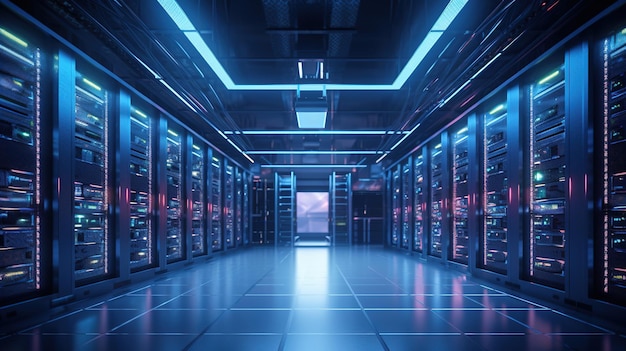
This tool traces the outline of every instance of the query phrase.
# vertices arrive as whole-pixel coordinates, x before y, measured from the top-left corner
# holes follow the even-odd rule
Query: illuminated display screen
[[[298,192],[296,197],[297,201],[297,233],[328,233],[329,197],[327,192]]]

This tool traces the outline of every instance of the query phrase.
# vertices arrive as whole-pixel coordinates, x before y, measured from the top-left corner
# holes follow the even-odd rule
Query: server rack
[[[206,147],[198,140],[194,139],[192,144],[191,157],[191,203],[192,207],[191,216],[191,250],[193,256],[199,256],[207,253],[206,244],[206,232],[207,232],[205,216],[206,207],[206,166],[205,161]]]
[[[289,245],[293,245],[294,241],[296,226],[295,227],[296,215],[296,196],[295,192],[296,186],[296,178],[292,171],[290,174],[282,175],[275,173],[275,202],[276,206],[275,215],[275,245],[280,246]]]
[[[223,229],[225,245],[227,249],[234,248],[236,244],[235,239],[234,216],[234,208],[235,198],[234,200],[235,182],[234,167],[225,162],[224,172],[223,207]]]
[[[444,184],[443,167],[444,158],[442,142],[435,142],[432,147],[430,157],[430,182],[431,186],[430,191],[430,227],[429,254],[436,257],[442,257],[443,244],[444,244],[442,237],[443,231],[443,223],[445,219],[444,214],[445,199],[443,191]]]
[[[449,257],[456,262],[467,265],[469,256],[469,236],[468,223],[469,189],[468,185],[469,163],[469,147],[467,120],[461,122],[461,129],[452,134],[452,147],[453,159],[452,176],[453,180],[452,187],[452,204],[453,222],[451,234],[451,243]]]
[[[400,166],[396,166],[390,174],[391,178],[391,231],[390,235],[391,242],[389,243],[393,246],[398,246],[400,241],[401,219],[401,179]]]
[[[167,133],[167,152],[166,156],[167,192],[167,213],[166,256],[168,263],[179,261],[185,258],[185,245],[182,207],[184,203],[183,196],[183,191],[184,187],[183,180],[183,152],[181,131],[175,130],[172,126],[168,126]]]
[[[351,204],[352,206],[351,197],[352,192],[351,185],[351,174],[338,174],[334,171],[329,178],[331,200],[331,217],[330,221],[332,240],[332,245],[341,244],[352,244],[352,237]]]
[[[262,244],[267,243],[268,227],[267,215],[268,209],[267,203],[268,201],[267,186],[268,180],[255,176],[252,182],[252,211],[251,215],[252,221],[252,243]]]
[[[154,264],[155,243],[153,223],[152,219],[153,179],[152,161],[153,157],[152,150],[152,118],[144,110],[131,105],[130,112],[130,172],[131,176],[130,183],[130,254],[130,268],[134,271],[150,266]]]
[[[602,149],[602,214],[601,227],[597,239],[600,243],[598,255],[601,258],[598,263],[601,268],[599,283],[603,297],[608,300],[622,304],[626,304],[626,157],[626,81],[626,28],[603,40],[603,94]]]
[[[111,203],[110,191],[109,136],[110,93],[92,78],[76,71],[75,88],[74,146],[74,272],[76,284],[80,286],[96,279],[102,279],[110,273],[111,235],[110,228],[109,207]]]
[[[244,208],[243,199],[243,176],[242,172],[239,168],[235,168],[235,185],[234,189],[235,195],[235,209],[234,230],[235,234],[234,234],[236,246],[242,245],[243,241],[243,206]]]
[[[249,173],[245,172],[243,175],[243,192],[242,196],[243,200],[242,204],[243,240],[243,245],[248,245],[251,240],[251,233],[250,226],[251,228],[250,207],[250,200],[249,191],[251,180]]]
[[[212,251],[218,251],[223,250],[222,219],[222,159],[216,155],[212,155],[211,160],[211,201],[210,205],[211,225],[211,235]]]
[[[422,150],[419,150],[414,157],[414,163],[413,176],[414,180],[413,211],[414,218],[413,219],[414,226],[413,227],[413,251],[419,252],[423,252],[423,237],[426,224],[424,215],[426,211],[425,177],[424,173],[425,167],[423,154],[421,154]]]
[[[528,242],[528,273],[531,280],[559,289],[564,289],[565,257],[565,248],[567,237],[565,229],[566,198],[567,190],[566,178],[565,121],[565,89],[564,66],[560,66],[538,81],[530,87],[530,173],[530,226]]]
[[[39,49],[7,29],[0,27],[0,117],[0,150],[8,150],[0,160],[0,306],[9,301],[23,299],[41,289],[44,278],[41,273],[42,238],[41,175],[41,53]]]
[[[412,173],[412,158],[409,157],[406,164],[402,165],[401,186],[401,205],[402,215],[401,238],[400,246],[405,249],[410,249],[411,243],[412,216],[412,197],[413,189],[411,185]]]
[[[483,161],[482,173],[483,197],[483,217],[480,257],[480,267],[502,274],[507,274],[508,252],[508,207],[509,201],[507,161],[508,157],[507,119],[507,107],[505,103],[499,104],[483,115],[483,141],[482,145]]]

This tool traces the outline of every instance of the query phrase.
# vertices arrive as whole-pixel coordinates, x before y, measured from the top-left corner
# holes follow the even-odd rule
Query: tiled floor
[[[461,273],[423,262],[395,251],[364,247],[345,248],[299,247],[292,250],[259,247],[230,254],[174,272],[115,296],[15,334],[0,337],[2,350],[265,350],[456,350],[626,350],[626,338],[609,330],[473,281]]]

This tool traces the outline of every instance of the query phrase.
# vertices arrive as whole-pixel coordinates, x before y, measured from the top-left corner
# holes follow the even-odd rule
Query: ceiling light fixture
[[[321,129],[325,128],[327,111],[328,111],[328,105],[325,95],[324,97],[309,99],[297,99],[295,105],[295,109],[298,125],[299,128],[308,129]]]
[[[158,2],[172,20],[188,39],[205,61],[212,69],[228,90],[294,90],[311,91],[334,90],[400,90],[405,83],[465,6],[469,0],[451,0],[444,9],[436,21],[395,79],[392,84],[305,84],[301,85],[295,84],[236,84],[225,70],[212,51],[201,37],[199,32],[191,22],[185,12],[175,0],[158,0]]]

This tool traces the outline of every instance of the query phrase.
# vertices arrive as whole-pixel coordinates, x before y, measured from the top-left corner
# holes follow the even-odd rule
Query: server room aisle
[[[410,350],[626,350],[626,339],[620,334],[599,326],[475,282],[458,272],[430,263],[425,263],[399,252],[367,247],[299,247],[292,250],[258,247],[217,258],[205,264],[196,264],[184,270],[167,273],[156,280],[127,290],[47,322],[1,338],[2,350],[151,350]]]

